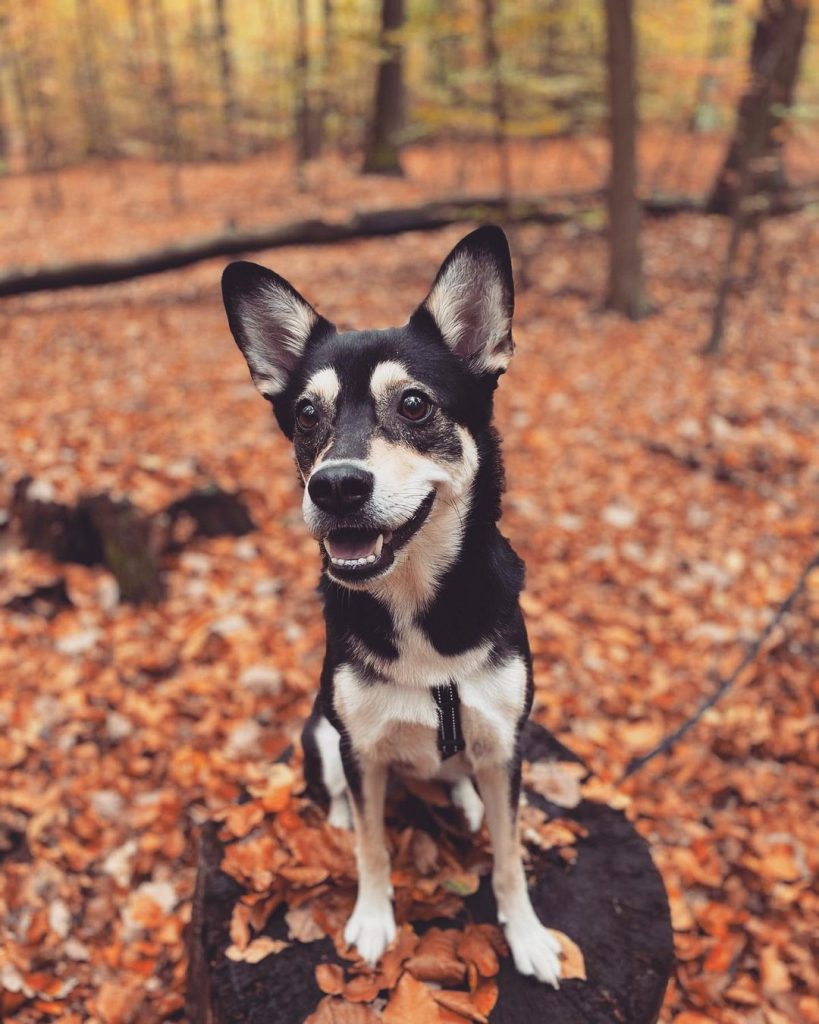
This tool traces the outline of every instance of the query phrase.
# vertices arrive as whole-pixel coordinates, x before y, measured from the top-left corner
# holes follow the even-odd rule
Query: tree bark
[[[380,41],[381,55],[378,67],[373,114],[368,136],[362,172],[367,173],[401,176],[403,171],[400,161],[399,135],[404,126],[405,114],[405,101],[403,71],[403,44],[395,38],[395,33],[402,28],[404,21],[404,0],[382,0]]]
[[[491,103],[494,126],[494,140],[499,163],[499,185],[502,196],[511,199],[512,188],[511,175],[511,167],[507,142],[507,109],[500,54],[495,28],[496,0],[481,0],[481,25],[482,29],[484,58],[491,82]]]
[[[116,150],[111,116],[101,70],[96,41],[96,29],[99,12],[94,9],[91,0],[76,0],[77,24],[79,57],[76,72],[81,109],[86,129],[86,155],[106,159],[115,155]]]
[[[632,0],[605,0],[611,151],[611,172],[608,193],[609,217],[609,279],[606,306],[637,320],[649,311],[650,305],[644,290],[640,236],[641,209],[636,192],[637,176],[636,153],[637,120],[635,74],[636,53]]]
[[[234,71],[230,45],[229,29],[227,21],[225,5],[226,0],[213,0],[214,10],[215,32],[219,61],[219,69],[222,97],[222,119],[225,147],[229,156],[235,155],[237,106],[234,79]]]
[[[164,0],[150,0],[152,18],[159,73],[159,98],[163,108],[162,125],[162,145],[164,158],[170,163],[169,183],[172,202],[178,207],[184,204],[178,166],[181,156],[181,140],[179,124],[179,113],[175,73],[172,61],[171,50]]]
[[[749,59],[749,82],[740,100],[734,135],[709,199],[708,212],[730,214],[737,201],[744,164],[750,160],[750,178],[746,191],[747,196],[761,195],[775,196],[787,188],[782,151],[781,126],[793,99],[809,16],[809,4],[803,0],[764,0],[756,22]]]

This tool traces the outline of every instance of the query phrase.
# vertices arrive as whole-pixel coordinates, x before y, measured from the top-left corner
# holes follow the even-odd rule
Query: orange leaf
[[[380,1019],[373,1010],[362,1004],[351,1004],[340,998],[327,995],[321,1001],[312,1015],[303,1024],[379,1024]]]
[[[570,938],[560,931],[549,929],[552,936],[559,941],[561,948],[561,971],[560,976],[561,980],[575,979],[586,980],[585,965],[584,958],[581,950]]]
[[[340,965],[336,964],[323,963],[316,966],[315,971],[316,982],[323,993],[334,995],[340,995],[344,987],[344,970]]]
[[[442,984],[457,984],[463,981],[465,974],[465,966],[456,953],[460,933],[455,929],[441,929],[433,926],[424,934],[415,953],[406,963],[406,969],[411,972],[416,979],[423,981],[432,981]]]
[[[252,941],[245,949],[240,949],[236,946],[229,946],[224,954],[228,959],[235,962],[243,962],[253,964],[258,963],[269,955],[276,954],[289,947],[288,943],[281,940],[275,940],[268,936],[262,936]]]
[[[476,1005],[471,994],[466,992],[443,990],[432,990],[433,999],[439,1004],[479,1024],[489,1024],[489,1018]]]
[[[474,963],[480,975],[484,977],[492,977],[498,973],[499,967],[498,958],[487,933],[478,926],[468,924],[458,942],[458,954],[463,961]]]
[[[243,950],[247,947],[250,937],[250,931],[249,922],[252,909],[239,901],[234,907],[232,912],[229,932],[232,944],[239,949]]]
[[[436,1002],[430,989],[405,971],[391,996],[383,1015],[383,1024],[439,1024],[440,1018]]]

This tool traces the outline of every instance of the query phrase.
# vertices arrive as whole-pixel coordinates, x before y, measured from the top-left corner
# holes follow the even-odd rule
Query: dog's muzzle
[[[330,575],[340,582],[359,582],[373,579],[382,574],[393,564],[396,552],[406,545],[427,519],[435,500],[435,492],[431,490],[413,515],[401,526],[391,529],[379,529],[375,527],[343,526],[329,531],[322,543],[328,557]]]

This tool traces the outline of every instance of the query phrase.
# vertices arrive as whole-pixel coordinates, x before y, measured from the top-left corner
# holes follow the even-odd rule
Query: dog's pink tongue
[[[367,557],[373,553],[375,549],[377,538],[367,539],[328,539],[326,543],[328,551],[332,558],[349,560]]]

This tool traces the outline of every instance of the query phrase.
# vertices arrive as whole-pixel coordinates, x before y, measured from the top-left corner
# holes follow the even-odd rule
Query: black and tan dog
[[[303,736],[309,784],[326,792],[332,824],[355,826],[359,883],[357,901],[344,935],[366,960],[375,963],[396,934],[383,818],[388,771],[447,781],[472,830],[478,830],[485,811],[494,851],[493,885],[501,921],[518,970],[556,986],[559,974],[558,945],[537,918],[528,894],[516,830],[521,768],[518,739],[532,701],[531,659],[518,597],[523,584],[524,566],[497,528],[504,479],[498,439],[491,424],[494,390],[512,355],[513,283],[508,245],[501,229],[485,226],[464,238],[445,260],[426,299],[402,328],[340,333],[279,276],[253,263],[235,262],[223,274],[223,293],[230,327],[260,392],[271,402],[281,428],[294,445],[297,467],[305,485],[303,507],[307,528],[320,545],[327,642],[320,692]]]

